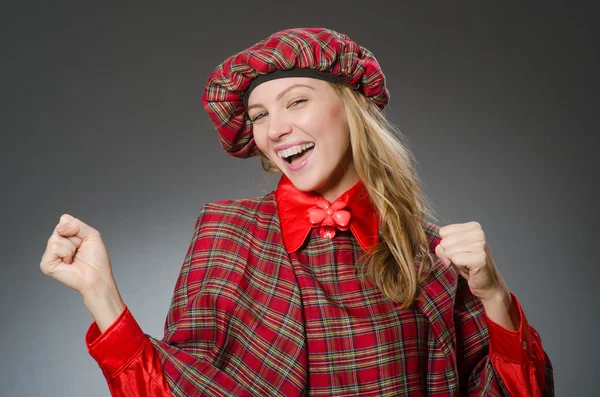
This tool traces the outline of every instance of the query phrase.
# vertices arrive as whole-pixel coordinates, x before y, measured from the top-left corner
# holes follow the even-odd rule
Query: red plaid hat
[[[216,128],[219,139],[226,152],[235,157],[246,158],[258,155],[258,149],[255,144],[252,131],[252,123],[247,115],[246,102],[251,90],[262,82],[275,78],[298,76],[319,78],[349,85],[371,100],[382,110],[389,102],[389,93],[385,84],[385,78],[376,59],[371,52],[357,44],[345,35],[325,28],[299,28],[284,30],[273,34],[251,47],[231,56],[218,66],[207,80],[202,102]]]

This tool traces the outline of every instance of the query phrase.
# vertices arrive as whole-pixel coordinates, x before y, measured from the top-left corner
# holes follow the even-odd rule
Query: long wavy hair
[[[382,238],[377,246],[361,257],[357,269],[361,277],[367,276],[374,285],[388,298],[406,308],[411,307],[417,296],[419,286],[426,281],[431,274],[434,262],[429,247],[431,242],[424,230],[424,221],[426,216],[436,220],[432,205],[422,193],[421,182],[415,170],[416,161],[405,140],[404,136],[386,117],[384,113],[374,103],[358,92],[347,86],[333,83],[329,83],[344,102],[350,135],[350,141],[354,166],[372,201],[378,210],[381,224],[380,233]],[[261,151],[261,163],[264,170],[270,173],[281,172]]]

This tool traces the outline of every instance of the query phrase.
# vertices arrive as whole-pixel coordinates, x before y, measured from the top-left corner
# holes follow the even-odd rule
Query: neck
[[[325,188],[315,190],[316,193],[330,202],[334,201],[353,186],[359,181],[359,177],[352,163],[350,163],[347,169],[341,169],[339,173],[337,173],[342,175],[332,175],[330,179],[333,183],[327,183]]]

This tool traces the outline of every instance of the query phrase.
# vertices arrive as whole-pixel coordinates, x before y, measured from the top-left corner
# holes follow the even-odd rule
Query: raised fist
[[[40,264],[41,271],[45,274],[54,278],[83,295],[87,292],[107,286],[115,284],[112,272],[110,260],[104,243],[99,232],[82,221],[67,214],[63,214],[48,241],[47,247],[42,257]]]

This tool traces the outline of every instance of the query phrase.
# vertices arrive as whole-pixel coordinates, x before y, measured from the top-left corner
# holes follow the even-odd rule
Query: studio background
[[[276,187],[278,176],[266,180],[258,159],[242,160],[226,156],[200,100],[205,81],[214,68],[227,57],[284,28],[325,26],[344,33],[373,52],[386,75],[391,99],[386,113],[405,135],[416,157],[425,196],[435,204],[440,226],[476,220],[482,224],[493,256],[510,289],[518,296],[530,323],[537,329],[554,366],[556,390],[558,396],[597,396],[598,316],[597,202],[598,63],[597,23],[591,2],[412,2],[268,1],[107,3],[11,1],[0,12],[1,78],[0,103],[2,209],[0,299],[0,385],[5,396],[109,396],[105,378],[85,348],[84,335],[92,320],[79,294],[42,274],[38,266],[49,237],[63,213],[69,213],[99,230],[108,248],[120,293],[145,332],[160,339],[171,296],[201,206],[213,200],[262,196]]]

